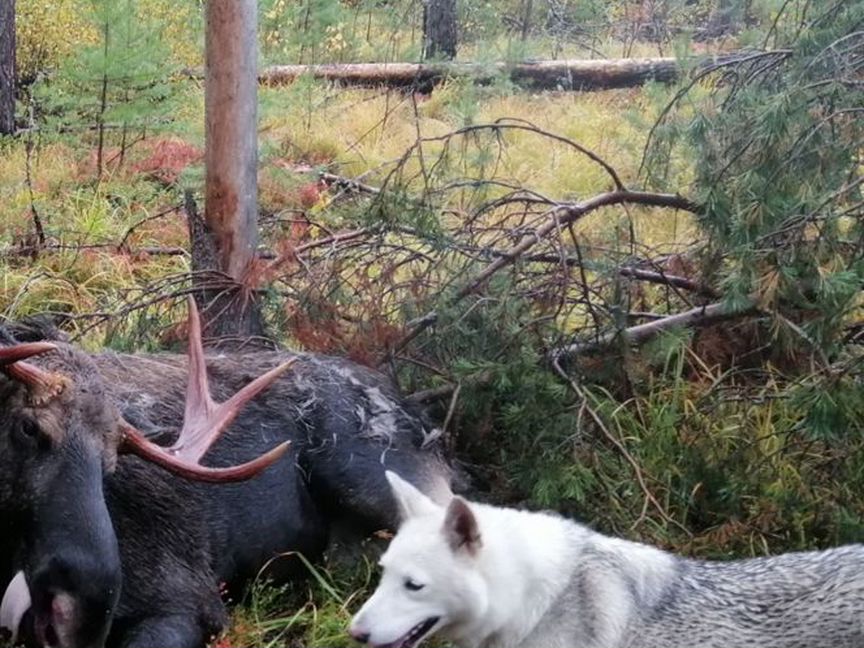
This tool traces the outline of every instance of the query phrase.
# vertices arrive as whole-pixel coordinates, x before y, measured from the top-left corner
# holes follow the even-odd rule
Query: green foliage
[[[586,474],[572,462],[568,440],[578,436],[578,421],[572,415],[572,401],[565,384],[543,367],[542,351],[536,344],[550,328],[529,302],[512,296],[512,286],[505,280],[495,280],[483,298],[458,308],[448,307],[449,295],[443,297],[438,309],[438,322],[432,344],[426,348],[428,360],[448,367],[462,386],[458,395],[459,417],[454,423],[457,453],[471,458],[476,464],[494,467],[506,465],[507,471],[481,471],[483,478],[490,480],[499,498],[509,499],[516,493],[531,496],[544,505],[584,504],[584,486],[575,479]],[[564,486],[559,472],[571,474],[570,486]],[[572,499],[565,497],[559,489],[572,488]]]
[[[79,48],[73,57],[64,64],[57,79],[44,86],[43,98],[54,97],[56,102],[48,106],[48,110],[66,117],[82,119],[87,123],[152,123],[167,112],[163,102],[170,93],[167,78],[172,69],[166,56],[166,48],[162,35],[162,24],[144,19],[143,8],[137,0],[123,0],[116,2],[105,0],[91,0],[86,15],[97,42]]]
[[[451,368],[460,388],[441,410],[456,409],[450,422],[456,451],[497,502],[523,501],[571,514],[604,531],[637,538],[705,557],[760,555],[767,547],[803,549],[857,540],[864,504],[858,494],[864,471],[864,437],[839,431],[863,429],[861,381],[839,377],[828,387],[815,376],[787,389],[778,385],[750,390],[738,372],[710,369],[692,352],[690,335],[673,331],[657,339],[636,358],[594,357],[573,370],[582,397],[546,367],[541,340],[556,333],[537,307],[518,297],[508,281],[498,280],[492,284],[481,298],[460,309],[448,308],[448,298],[439,305],[436,333],[418,342],[427,362]],[[405,368],[408,383],[417,370]],[[646,359],[653,367],[645,372]]]
[[[41,74],[53,74],[72,56],[76,55],[81,47],[95,44],[100,38],[100,27],[98,19],[94,21],[94,11],[101,11],[89,0],[16,0],[16,36],[17,42],[16,61],[19,80],[24,83],[31,83]],[[178,65],[200,65],[203,50],[202,9],[197,2],[175,2],[171,0],[137,0],[135,12],[131,17],[121,8],[129,6],[124,0],[116,2],[104,4],[106,8],[113,5],[117,11],[117,17],[127,21],[131,19],[153,25],[158,23],[159,37],[164,46],[162,53],[170,52],[170,58]],[[143,55],[147,50],[137,50]]]
[[[264,51],[266,57],[277,56],[293,62],[302,63],[322,61],[325,53],[332,54],[336,60],[344,60],[341,55],[350,52],[351,42],[347,39],[343,29],[345,18],[345,7],[336,0],[303,0],[299,2],[290,2],[286,0],[264,0],[260,9]]]
[[[170,100],[174,95],[169,76],[176,70],[163,37],[163,24],[149,17],[146,5],[138,0],[90,0],[85,14],[95,38],[93,44],[84,44],[63,62],[56,75],[40,83],[36,90],[37,99],[48,116],[46,123],[58,133],[95,128],[99,175],[109,160],[105,159],[106,137],[121,148],[112,158],[115,162],[122,159],[133,138],[145,130],[159,129],[172,113],[174,107]]]
[[[658,162],[669,157],[668,143],[676,137],[687,145],[695,171],[691,193],[706,206],[700,223],[707,237],[713,262],[730,294],[749,298],[766,307],[782,309],[801,322],[804,333],[829,353],[839,336],[842,318],[856,307],[863,267],[860,261],[860,144],[864,129],[860,114],[864,92],[854,79],[862,48],[859,32],[864,15],[864,2],[830,2],[804,19],[800,2],[785,3],[766,37],[776,51],[753,55],[733,66],[710,94],[689,91],[677,99],[673,116],[660,124],[647,166],[663,168]]]
[[[291,554],[278,557],[274,560],[299,560],[307,573],[307,580],[275,587],[265,577],[259,577],[249,588],[241,605],[235,609],[230,630],[212,644],[214,648],[239,648],[318,645],[325,646],[339,645],[345,641],[345,629],[353,613],[369,593],[373,575],[373,566],[366,558],[354,556],[355,560],[350,567],[333,562],[325,567],[314,566],[302,555]]]
[[[16,0],[16,61],[18,78],[24,82],[32,82],[40,72],[47,72],[54,69],[73,52],[76,46],[94,37],[81,15],[83,0],[59,0],[49,3],[39,0]],[[79,34],[78,39],[71,39],[69,34]]]

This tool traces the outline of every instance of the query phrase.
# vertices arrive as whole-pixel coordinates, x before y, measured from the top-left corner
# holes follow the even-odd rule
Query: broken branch
[[[553,352],[550,359],[554,362],[567,357],[595,353],[609,347],[619,339],[625,340],[630,344],[641,344],[653,338],[661,333],[677,327],[690,328],[707,325],[730,319],[745,317],[760,312],[755,306],[731,312],[725,303],[714,303],[709,305],[697,307],[687,311],[613,332],[595,341],[573,344]]]

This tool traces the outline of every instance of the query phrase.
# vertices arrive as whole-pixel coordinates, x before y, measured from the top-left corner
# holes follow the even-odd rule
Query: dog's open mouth
[[[419,644],[425,637],[429,635],[434,628],[438,623],[441,617],[431,617],[416,625],[399,639],[385,646],[379,648],[413,648]]]

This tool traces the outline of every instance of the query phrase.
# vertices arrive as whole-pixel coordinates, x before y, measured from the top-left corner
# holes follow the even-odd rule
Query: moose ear
[[[476,555],[482,545],[480,532],[476,517],[467,502],[460,497],[453,497],[447,509],[444,524],[444,534],[453,552],[466,551],[471,555]]]
[[[392,471],[386,471],[385,475],[389,483],[398,507],[400,517],[403,522],[408,519],[437,511],[439,507],[429,498],[411,484]]]

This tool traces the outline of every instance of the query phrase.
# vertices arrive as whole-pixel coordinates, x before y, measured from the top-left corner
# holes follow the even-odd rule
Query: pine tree
[[[95,44],[81,48],[61,68],[56,78],[46,81],[39,94],[53,118],[49,123],[59,130],[79,131],[83,129],[96,131],[96,175],[101,177],[109,161],[120,165],[128,148],[140,136],[152,129],[164,126],[173,107],[170,101],[173,93],[170,78],[173,71],[167,49],[161,36],[161,26],[144,15],[136,0],[91,0],[88,9],[88,18],[97,37]],[[105,158],[109,138],[120,150],[111,160]]]
[[[722,65],[710,76],[714,89],[707,97],[697,84],[679,95],[667,116],[655,129],[655,138],[645,165],[655,177],[674,154],[691,155],[696,172],[692,192],[704,206],[701,225],[709,241],[707,266],[721,283],[731,306],[753,303],[781,315],[784,322],[798,322],[796,336],[830,354],[841,337],[844,318],[855,306],[864,280],[864,245],[861,142],[864,138],[864,91],[859,74],[864,61],[864,0],[843,0],[808,6],[803,0],[786,3],[765,37],[764,50],[744,56],[738,63]],[[675,137],[684,146],[675,151],[667,146]]]

